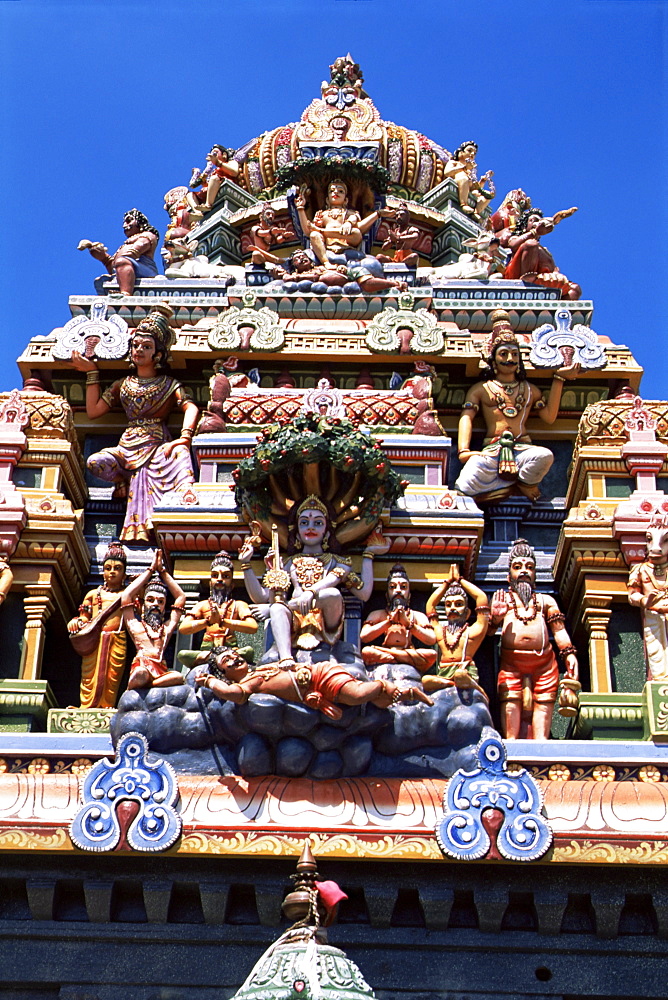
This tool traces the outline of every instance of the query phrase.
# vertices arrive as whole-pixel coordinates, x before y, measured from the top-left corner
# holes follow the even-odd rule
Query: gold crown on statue
[[[519,347],[519,341],[513,329],[509,315],[505,310],[497,309],[490,314],[490,319],[492,323],[492,331],[491,335],[484,343],[481,350],[481,354],[485,360],[490,356],[495,347],[502,343],[507,344],[512,344]]]
[[[329,513],[325,504],[315,494],[311,494],[301,503],[297,510],[297,518],[306,510],[318,510],[329,520]]]

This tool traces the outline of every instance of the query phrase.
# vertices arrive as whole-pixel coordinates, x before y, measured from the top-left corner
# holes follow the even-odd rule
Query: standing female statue
[[[114,498],[127,497],[127,508],[124,525],[120,537],[122,541],[149,541],[152,528],[152,514],[155,503],[167,493],[194,483],[194,478],[189,449],[198,416],[198,407],[186,397],[182,384],[163,372],[173,334],[166,317],[172,313],[168,306],[154,311],[140,323],[132,338],[130,346],[130,365],[134,373],[115,382],[104,392],[100,393],[100,375],[96,363],[74,351],[71,362],[78,370],[86,372],[86,412],[90,419],[98,419],[120,404],[126,413],[128,424],[117,446],[92,455],[86,463],[95,476],[115,484]],[[183,412],[183,424],[180,437],[172,441],[166,425],[167,415],[177,407]]]

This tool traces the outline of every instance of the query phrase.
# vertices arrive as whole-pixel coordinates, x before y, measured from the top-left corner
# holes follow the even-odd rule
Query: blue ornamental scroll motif
[[[531,341],[531,349],[529,357],[531,364],[538,368],[558,368],[565,364],[578,363],[585,369],[599,369],[608,365],[604,346],[598,342],[598,336],[591,328],[582,324],[576,324],[571,327],[571,313],[567,308],[560,308],[555,315],[556,327],[546,324],[533,331]]]
[[[503,816],[496,838],[496,849],[503,858],[514,861],[533,861],[543,856],[551,845],[553,834],[547,822],[540,814],[542,807],[542,794],[533,777],[524,769],[508,773],[505,748],[499,734],[489,727],[485,727],[476,751],[478,767],[470,772],[460,770],[450,779],[444,798],[444,816],[436,826],[436,837],[444,854],[460,860],[475,860],[485,857],[494,847],[482,815],[488,810],[498,810]]]
[[[146,759],[149,744],[143,735],[131,732],[119,739],[114,762],[106,758],[97,762],[85,776],[82,791],[83,804],[71,824],[70,835],[74,844],[84,851],[112,851],[119,843],[122,833],[116,807],[123,799],[138,803],[139,811],[129,825],[126,835],[127,841],[132,849],[145,852],[163,851],[172,846],[182,831],[182,821],[174,807],[179,794],[175,772],[167,762],[159,759],[149,763]]]

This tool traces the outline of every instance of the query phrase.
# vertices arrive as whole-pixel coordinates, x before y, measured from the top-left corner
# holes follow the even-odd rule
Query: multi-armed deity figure
[[[295,667],[294,649],[313,650],[321,641],[332,645],[342,634],[344,616],[343,587],[353,590],[361,601],[369,600],[373,587],[373,546],[368,546],[364,553],[360,577],[352,571],[350,560],[339,555],[339,547],[331,530],[332,514],[326,503],[311,494],[296,508],[290,524],[289,549],[292,553],[281,568],[275,565],[276,555],[274,550],[267,556],[270,573],[282,572],[286,577],[277,579],[282,586],[279,592],[271,576],[261,583],[249,563],[252,557],[256,538],[249,536],[239,554],[248,593],[255,604],[251,607],[258,619],[270,621],[278,655],[279,667]],[[286,601],[285,594],[292,587],[292,598]]]
[[[668,677],[668,515],[656,515],[649,523],[646,533],[647,558],[631,570],[628,583],[628,598],[630,604],[642,610],[644,643],[649,679],[655,681],[665,681]]]
[[[336,719],[342,715],[341,705],[355,705],[371,702],[384,708],[397,701],[416,700],[431,703],[422,691],[412,687],[404,690],[385,680],[367,680],[356,677],[344,666],[329,659],[312,660],[310,653],[322,645],[333,647],[342,635],[344,616],[343,588],[348,588],[362,601],[368,600],[373,587],[373,556],[388,549],[385,539],[367,541],[360,577],[352,571],[350,560],[338,552],[338,544],[332,529],[334,513],[316,495],[310,495],[295,509],[290,524],[289,549],[292,553],[281,566],[276,540],[266,560],[268,570],[261,583],[248,561],[261,540],[259,535],[250,535],[239,554],[249,595],[256,603],[250,607],[258,620],[270,622],[275,643],[275,660],[260,665],[245,678],[232,684],[207,676],[201,682],[222,699],[243,702],[253,693],[270,693],[291,701],[299,701]],[[225,652],[219,665],[238,669],[239,661]]]
[[[342,263],[360,258],[360,250],[364,235],[380,217],[394,217],[394,210],[379,209],[362,218],[358,212],[349,206],[348,185],[341,180],[334,180],[328,186],[325,207],[316,212],[312,220],[306,215],[306,203],[309,192],[307,188],[301,188],[294,202],[297,209],[302,230],[309,239],[313,252],[321,264]]]
[[[78,246],[79,250],[89,250],[91,256],[104,264],[109,274],[115,274],[119,285],[119,293],[125,297],[133,294],[137,278],[154,277],[158,272],[154,257],[159,237],[159,231],[150,225],[146,216],[136,209],[132,209],[124,215],[123,228],[126,239],[114,254],[110,255],[107,249],[102,243],[83,239]]]
[[[477,172],[477,165],[475,160],[478,150],[478,144],[473,141],[465,141],[455,152],[452,159],[447,164],[444,171],[444,177],[453,179],[457,185],[461,210],[468,214],[479,216],[493,198],[496,192],[492,179],[493,171],[488,171],[478,179]],[[476,207],[471,207],[468,202],[471,195],[474,199]],[[484,189],[485,182],[489,182],[489,190]]]
[[[126,627],[136,647],[136,655],[131,665],[128,688],[164,687],[183,684],[183,675],[178,671],[169,669],[165,661],[165,650],[179,622],[185,606],[186,595],[163,566],[161,550],[157,550],[150,567],[127,586],[121,596],[122,613]],[[144,590],[140,615],[137,619],[135,601]],[[170,615],[166,614],[168,593],[174,598]]]
[[[423,679],[424,690],[431,692],[455,685],[460,689],[475,688],[487,696],[478,683],[478,673],[474,658],[476,653],[487,633],[490,609],[486,595],[475,585],[460,577],[457,565],[453,564],[443,582],[427,600],[427,615],[436,637],[440,654],[440,660],[437,675],[428,674]],[[476,619],[469,624],[471,613],[468,604],[468,596],[475,601]],[[437,608],[442,600],[445,606],[445,628],[439,619]]]
[[[72,363],[78,370],[86,372],[86,412],[90,419],[101,418],[120,403],[128,418],[128,425],[117,446],[92,455],[88,460],[88,468],[96,476],[115,485],[114,497],[127,497],[127,509],[121,537],[122,541],[149,541],[152,528],[152,513],[156,500],[170,491],[182,488],[194,482],[190,453],[190,445],[198,415],[198,407],[188,399],[180,382],[163,373],[173,336],[167,317],[173,315],[170,307],[159,307],[137,326],[130,345],[130,363],[133,373],[101,393],[99,369],[93,360],[73,352]],[[174,408],[182,409],[184,418],[180,437],[171,441],[165,421]]]
[[[213,559],[210,569],[210,595],[208,599],[197,603],[191,612],[183,618],[179,626],[179,633],[189,635],[205,630],[200,650],[184,650],[179,653],[179,660],[185,665],[191,667],[207,661],[211,655],[216,656],[226,649],[237,646],[236,633],[254,634],[257,630],[258,625],[247,602],[232,598],[233,576],[233,562],[227,553],[222,551]]]
[[[121,596],[125,583],[127,557],[124,548],[118,543],[113,543],[108,547],[103,560],[103,584],[86,594],[79,609],[78,615],[68,623],[68,630],[73,647],[82,656],[81,671],[80,704],[82,708],[115,708],[119,687],[125,666],[126,638],[121,607]]]
[[[555,373],[547,402],[538,387],[527,380],[518,341],[506,312],[497,309],[492,315],[493,331],[489,347],[488,367],[485,380],[474,384],[467,393],[458,427],[458,454],[463,467],[454,486],[463,494],[476,497],[498,497],[500,491],[508,492],[511,484],[531,500],[539,496],[538,486],[553,464],[554,456],[548,448],[534,445],[526,431],[528,417],[534,413],[546,424],[554,423],[558,415],[563,383],[577,377],[580,365],[574,364],[561,368]],[[487,428],[482,451],[471,451],[471,441],[474,419],[480,410]]]
[[[422,675],[434,665],[437,652],[432,648],[421,648],[414,645],[414,639],[430,647],[436,642],[436,636],[425,614],[410,609],[410,581],[402,564],[395,564],[388,575],[386,605],[385,609],[372,612],[367,618],[361,630],[360,639],[362,643],[369,643],[361,651],[362,659],[366,666],[385,664],[405,664],[413,667]],[[382,644],[376,644],[376,640],[382,639]]]
[[[508,590],[498,590],[493,596],[489,628],[494,631],[501,625],[501,646],[498,688],[502,711],[501,729],[507,739],[526,738],[548,740],[559,683],[558,663],[549,638],[551,633],[564,664],[571,689],[579,690],[577,653],[564,626],[565,617],[552,597],[535,592],[536,564],[533,548],[523,539],[517,539],[509,550]]]

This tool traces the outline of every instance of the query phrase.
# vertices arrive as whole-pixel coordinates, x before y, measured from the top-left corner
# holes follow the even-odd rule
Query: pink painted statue
[[[628,600],[631,605],[639,608],[642,613],[644,643],[649,679],[655,681],[668,681],[668,516],[654,516],[647,527],[646,536],[647,558],[631,570],[628,583]]]

